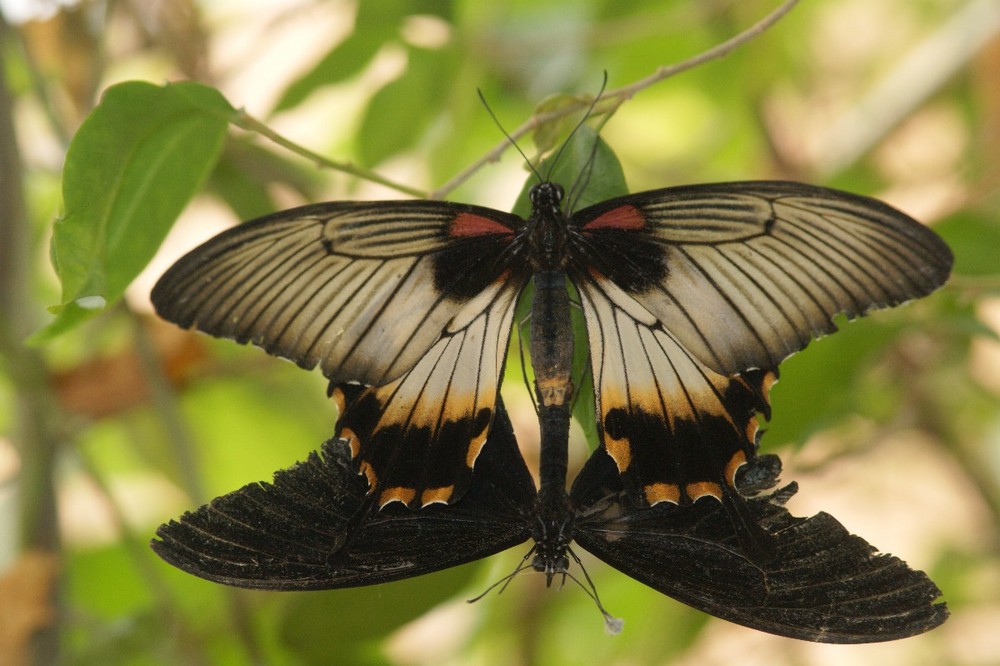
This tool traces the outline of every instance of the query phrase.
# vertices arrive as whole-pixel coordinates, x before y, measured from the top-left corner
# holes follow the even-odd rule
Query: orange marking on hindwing
[[[478,457],[486,441],[488,432],[488,426],[479,434],[475,436],[470,440],[466,455],[466,465],[471,469],[473,468]]]
[[[368,492],[369,494],[374,491],[377,483],[377,476],[371,465],[367,461],[362,461],[359,466],[359,473],[363,474],[367,479],[369,485]]]
[[[330,396],[335,403],[338,415],[342,415],[346,407],[346,397],[344,391],[339,387],[335,387]]]
[[[733,454],[726,466],[724,474],[726,481],[732,488],[736,487],[735,477],[739,468],[747,462],[747,458],[745,452],[741,450]]]
[[[442,504],[447,504],[451,497],[454,491],[454,484],[450,486],[426,489],[421,494],[421,507],[425,507],[431,504],[439,503]]]
[[[654,483],[646,485],[643,489],[646,500],[650,506],[654,505],[661,502],[669,502],[674,504],[678,504],[680,500],[680,490],[677,484],[669,483]]]
[[[705,481],[685,485],[685,492],[691,500],[696,500],[701,497],[710,496],[720,500],[722,499],[723,493],[721,486],[717,483]]]
[[[384,507],[391,502],[400,502],[406,505],[410,504],[416,496],[416,490],[412,488],[398,487],[384,489],[380,495],[380,508]]]
[[[772,371],[768,371],[764,376],[762,380],[762,394],[765,401],[770,406],[770,393],[771,389],[778,381],[778,377],[776,373]]]
[[[360,449],[360,442],[355,432],[349,428],[343,427],[340,432],[339,437],[343,440],[347,442],[350,448],[352,460],[359,455]]]
[[[605,449],[615,462],[620,473],[625,472],[631,463],[631,448],[630,443],[627,438],[615,439],[605,434],[604,441]]]

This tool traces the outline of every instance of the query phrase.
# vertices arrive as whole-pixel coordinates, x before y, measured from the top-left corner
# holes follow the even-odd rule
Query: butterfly
[[[604,450],[596,449],[574,481],[567,502],[555,506],[560,531],[539,532],[542,505],[502,404],[498,400],[494,423],[465,494],[451,505],[440,504],[414,511],[396,502],[380,509],[364,477],[355,473],[349,444],[335,437],[305,461],[275,474],[273,483],[250,484],[159,528],[152,547],[167,562],[204,578],[229,585],[270,590],[316,590],[378,584],[424,574],[486,557],[533,538],[537,541],[526,557],[537,570],[566,574],[571,541],[635,579],[690,606],[741,625],[784,636],[830,643],[853,643],[892,640],[924,632],[942,623],[948,615],[945,605],[932,603],[941,593],[927,577],[894,556],[875,554],[873,547],[824,512],[807,519],[793,517],[782,505],[797,490],[794,483],[774,491],[780,464],[776,456],[763,454],[741,469],[736,481],[752,519],[764,528],[772,549],[767,561],[756,560],[741,549],[735,528],[719,502],[704,498],[685,508],[667,502],[651,507],[636,506],[624,487],[616,464]]]
[[[151,292],[158,314],[180,325],[255,345],[325,374],[339,412],[335,439],[343,448],[324,457],[352,470],[357,478],[327,477],[315,496],[341,498],[320,528],[319,561],[301,537],[240,550],[241,536],[224,537],[240,522],[264,541],[281,535],[264,517],[258,532],[251,515],[230,525],[209,507],[163,529],[157,553],[190,572],[224,582],[281,589],[369,584],[444,568],[533,539],[532,567],[552,579],[569,571],[570,540],[650,586],[717,615],[775,633],[828,641],[883,640],[935,627],[946,616],[933,583],[898,560],[872,556],[872,548],[822,514],[803,523],[743,496],[739,480],[759,468],[757,414],[770,418],[769,392],[781,360],[833,328],[833,315],[857,316],[927,294],[947,279],[953,257],[931,230],[877,200],[798,183],[761,181],[675,187],[618,197],[566,214],[562,187],[545,179],[532,187],[528,219],[482,207],[437,201],[329,202],[285,211],[234,227],[189,253],[168,270]],[[526,484],[508,427],[498,394],[517,302],[531,284],[529,343],[541,441],[538,491]],[[567,495],[566,484],[570,412],[577,386],[569,288],[574,292],[585,321],[600,446]],[[276,481],[275,492],[241,490],[220,500],[233,513],[243,501],[267,517],[270,501],[287,521],[314,501]],[[880,576],[882,563],[901,585],[886,582],[886,597],[837,607],[835,599],[863,594],[853,581]],[[301,580],[278,565],[258,571],[251,565],[263,553],[324,565]],[[409,530],[440,534],[444,549],[408,538]],[[856,555],[847,562],[822,549],[828,540]],[[799,562],[798,579],[784,578],[789,561]],[[872,620],[870,629],[845,627]],[[742,579],[748,596],[736,595]],[[292,471],[279,478],[305,478]]]

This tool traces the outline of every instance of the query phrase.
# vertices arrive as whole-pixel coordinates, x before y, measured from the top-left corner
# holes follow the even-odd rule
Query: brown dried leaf
[[[49,551],[33,550],[23,553],[0,578],[0,654],[5,665],[16,666],[28,663],[30,641],[36,632],[54,622],[56,613],[53,603],[54,591],[60,567],[58,557]]]

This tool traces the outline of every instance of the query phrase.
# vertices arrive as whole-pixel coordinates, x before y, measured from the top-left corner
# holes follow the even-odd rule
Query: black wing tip
[[[361,503],[350,465],[349,452],[339,440],[329,439],[316,451],[311,452],[306,460],[274,474],[273,481],[252,483],[159,526],[150,544],[151,549],[167,563],[187,573],[212,582],[250,589],[289,590],[327,589],[333,585],[325,558],[337,548],[337,535],[327,530],[316,530],[316,523],[327,519],[337,503]],[[290,515],[290,511],[304,512],[302,517]]]
[[[280,566],[266,560],[225,561],[191,548],[189,544],[174,539],[169,528],[180,526],[174,520],[158,528],[156,538],[150,540],[150,547],[164,562],[186,573],[209,582],[246,589],[273,591],[306,591],[327,589],[331,586],[326,578],[313,578],[300,575],[296,577],[283,575]]]
[[[943,624],[950,614],[940,591],[927,575],[894,556],[880,553],[865,540],[851,533],[824,511],[808,518],[794,516],[783,506],[798,487],[793,483],[781,487],[777,482],[781,467],[779,458],[765,455],[754,458],[737,480],[746,515],[734,520],[728,507],[706,503],[681,510],[673,507],[639,509],[623,507],[625,518],[613,511],[615,529],[600,520],[582,527],[576,538],[580,545],[627,575],[679,601],[714,616],[762,632],[812,642],[839,644],[878,643],[916,636]],[[767,532],[764,548],[748,550],[739,537],[747,519]],[[602,478],[594,472],[589,480],[596,493],[574,486],[574,496],[588,505],[595,503]],[[659,549],[680,555],[656,554]]]
[[[247,589],[294,591],[321,590],[337,586],[322,557],[305,557],[292,555],[280,557],[256,549],[238,533],[231,538],[198,524],[211,508],[210,504],[159,526],[155,536],[149,543],[151,549],[166,563],[184,572],[210,582]]]
[[[887,616],[880,618],[859,618],[857,627],[852,629],[843,628],[821,627],[814,630],[797,631],[793,630],[783,634],[787,637],[813,642],[829,644],[868,644],[888,642],[916,637],[940,626],[950,617],[950,611],[944,601],[913,609],[901,616]]]

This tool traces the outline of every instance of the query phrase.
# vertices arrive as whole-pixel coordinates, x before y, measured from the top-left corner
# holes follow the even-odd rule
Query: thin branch
[[[800,0],[786,0],[783,4],[748,29],[728,40],[698,55],[674,65],[660,67],[652,74],[627,86],[606,92],[595,107],[593,115],[613,114],[621,104],[639,92],[665,79],[703,64],[714,59],[722,58],[771,27],[794,8]],[[441,186],[429,193],[428,198],[442,199],[466,181],[484,165],[497,162],[505,151],[510,148],[512,142],[505,138],[482,157]],[[510,139],[515,141],[542,125],[591,107],[592,100],[583,98],[556,110],[534,115],[509,134]]]
[[[604,97],[620,99],[620,103],[633,96],[638,92],[660,81],[701,65],[712,60],[722,58],[759,35],[774,25],[797,5],[800,0],[787,0],[783,4],[752,26],[726,41],[694,57],[674,65],[660,67],[651,75],[634,83],[610,92]]]
[[[426,192],[391,180],[369,169],[361,167],[349,162],[334,161],[295,143],[272,130],[265,124],[241,109],[235,118],[230,118],[231,123],[243,129],[260,135],[296,154],[301,156],[315,163],[318,167],[331,169],[361,178],[418,198],[423,198],[427,196]]]

